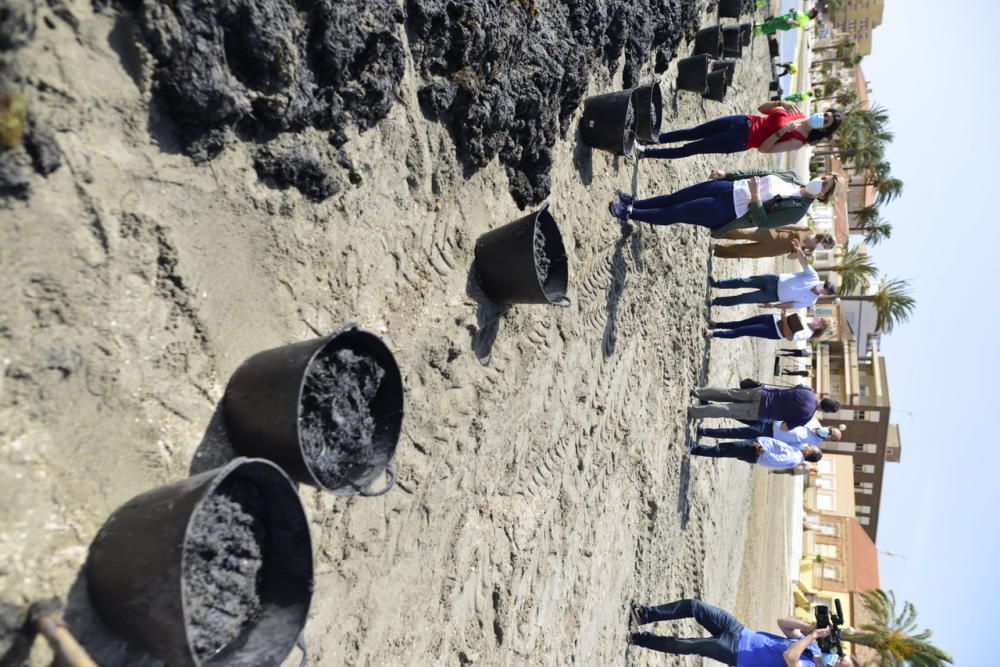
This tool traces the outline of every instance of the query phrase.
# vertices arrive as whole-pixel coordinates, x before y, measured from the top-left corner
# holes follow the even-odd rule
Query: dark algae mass
[[[264,563],[267,556],[265,527],[267,507],[262,493],[251,481],[231,477],[202,503],[192,518],[185,547],[183,581],[192,648],[201,660],[207,660],[237,638],[245,626],[260,618],[262,609],[259,590]]]
[[[364,469],[375,448],[376,423],[371,407],[386,371],[371,357],[357,354],[349,349],[338,349],[327,346],[320,353],[307,373],[303,389],[300,422],[301,445],[309,467],[322,484],[328,488],[340,487],[356,477],[355,469]]]
[[[280,187],[294,186],[316,201],[340,192],[348,173],[354,186],[361,182],[342,149],[350,125],[366,130],[385,117],[398,98],[405,67],[404,34],[408,39],[417,75],[418,98],[425,116],[447,125],[467,174],[498,158],[507,171],[512,197],[522,207],[542,201],[549,195],[553,145],[571,130],[571,117],[582,101],[592,72],[613,73],[624,55],[623,85],[634,86],[647,63],[662,71],[674,56],[678,43],[696,30],[703,4],[682,0],[568,0],[541,4],[533,0],[408,0],[402,8],[393,0],[176,0],[169,2],[120,0],[119,9],[136,12],[140,36],[155,60],[154,91],[162,109],[177,123],[185,151],[196,160],[210,160],[232,141],[241,140],[260,145],[255,163],[259,176]],[[328,132],[328,142],[311,153],[292,146],[306,127]],[[288,135],[280,150],[266,147],[280,135]]]

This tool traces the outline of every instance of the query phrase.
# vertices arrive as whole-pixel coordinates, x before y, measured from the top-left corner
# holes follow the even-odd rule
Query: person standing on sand
[[[726,258],[759,258],[785,256],[796,257],[793,242],[797,241],[805,254],[810,257],[816,249],[831,250],[835,245],[835,240],[829,233],[812,233],[806,228],[802,231],[785,229],[779,230],[767,229],[735,230],[726,234],[723,239],[735,241],[747,241],[746,243],[724,244],[714,244],[713,253],[715,257]]]
[[[795,342],[804,342],[816,335],[820,335],[829,328],[829,320],[821,317],[815,317],[807,320],[805,328],[793,332],[788,322],[788,318],[784,308],[780,313],[763,314],[737,321],[725,322],[709,321],[709,328],[704,334],[707,339],[732,339],[744,337],[755,337],[774,340],[779,340],[783,339]]]
[[[685,188],[674,193],[639,200],[621,191],[616,191],[617,198],[608,205],[610,213],[623,223],[631,219],[658,225],[681,223],[692,224],[710,228],[714,238],[721,238],[731,231],[753,227],[772,229],[793,226],[804,218],[814,200],[825,202],[835,198],[840,191],[842,180],[838,175],[830,174],[823,175],[805,184],[800,183],[792,172],[772,172],[761,170],[750,170],[739,172],[713,171],[708,181]],[[805,231],[807,227],[790,227],[795,231]]]
[[[814,445],[806,445],[799,448],[767,436],[761,436],[756,439],[726,442],[721,442],[714,446],[697,443],[690,448],[690,455],[695,456],[721,458],[733,458],[749,463],[776,470],[786,470],[798,468],[807,462],[816,463],[822,459],[822,450]]]
[[[652,650],[675,655],[698,655],[733,667],[824,667],[823,655],[815,640],[829,635],[830,628],[817,629],[814,625],[791,618],[778,619],[776,623],[785,637],[763,632],[750,630],[744,626],[729,612],[696,599],[684,599],[657,606],[632,605],[629,620],[637,626],[658,622],[692,618],[710,633],[712,637],[684,638],[657,635],[649,632],[631,632],[628,640],[630,644]],[[853,667],[857,664],[848,656],[837,658],[834,667]]]
[[[742,420],[783,421],[791,428],[804,425],[812,419],[818,409],[827,413],[839,412],[840,402],[827,397],[820,399],[812,389],[803,385],[797,385],[789,388],[769,387],[757,387],[745,389],[729,389],[708,387],[698,388],[692,391],[693,397],[702,400],[719,402],[714,404],[691,406],[687,409],[689,417],[697,419],[703,418],[726,417]]]
[[[796,273],[780,274],[765,274],[747,277],[721,280],[711,279],[709,284],[718,289],[746,289],[751,288],[755,291],[713,298],[712,305],[719,306],[730,306],[746,304],[760,304],[760,308],[807,308],[815,304],[821,295],[832,296],[835,292],[834,287],[828,282],[821,281],[815,269],[810,265],[807,257],[797,242],[793,241],[793,247],[802,270]]]
[[[683,142],[689,142],[680,146],[669,148],[655,148],[638,145],[634,148],[636,157],[642,159],[676,159],[705,154],[730,154],[756,149],[759,153],[769,154],[789,152],[830,138],[842,122],[841,114],[835,109],[828,109],[821,113],[815,113],[807,117],[796,104],[788,102],[768,102],[758,106],[758,112],[763,115],[737,115],[721,117],[691,128],[659,133],[658,140],[660,144]]]
[[[761,436],[771,437],[799,449],[807,445],[821,446],[826,441],[836,442],[841,440],[843,427],[824,427],[815,417],[804,425],[791,427],[785,422],[750,420],[744,421],[745,426],[732,428],[697,428],[698,437],[707,437],[725,439],[755,439]]]

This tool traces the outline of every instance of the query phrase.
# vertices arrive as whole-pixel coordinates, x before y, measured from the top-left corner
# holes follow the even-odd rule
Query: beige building
[[[832,18],[835,30],[848,35],[856,43],[855,54],[860,55],[870,55],[872,48],[872,34],[875,28],[882,23],[884,4],[884,0],[845,0],[841,9],[835,11]]]

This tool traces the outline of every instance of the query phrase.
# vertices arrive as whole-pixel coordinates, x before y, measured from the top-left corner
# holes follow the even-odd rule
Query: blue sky
[[[913,319],[882,340],[888,369],[894,421],[901,425],[902,463],[887,464],[877,545],[906,558],[880,557],[882,586],[917,604],[919,626],[932,628],[936,643],[953,654],[959,666],[1000,665],[994,637],[1000,594],[1000,519],[1000,486],[992,420],[1000,411],[995,395],[1000,384],[1000,358],[992,331],[998,323],[996,300],[989,296],[999,260],[996,251],[999,228],[995,153],[1000,146],[1000,116],[995,31],[1000,22],[1000,4],[995,0],[936,2],[928,0],[886,0],[883,24],[874,31],[873,52],[862,64],[871,85],[873,102],[888,107],[896,137],[886,153],[895,174],[906,183],[902,198],[883,208],[883,217],[894,225],[893,237],[872,251],[879,268],[890,277],[910,278],[918,304]]]

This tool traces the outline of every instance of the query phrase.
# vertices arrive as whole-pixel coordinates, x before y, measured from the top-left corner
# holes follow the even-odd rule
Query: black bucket
[[[736,60],[717,60],[712,63],[712,72],[721,71],[725,72],[726,85],[728,86],[732,85],[735,72]]]
[[[704,94],[707,89],[707,77],[711,60],[708,55],[703,54],[680,59],[678,63],[677,88],[683,90]]]
[[[484,293],[494,302],[504,304],[550,304],[568,307],[570,302],[566,295],[568,280],[568,258],[555,221],[546,204],[542,209],[480,236],[475,245],[475,264],[477,280]],[[544,256],[549,262],[547,267],[540,266],[541,253],[536,252],[536,240],[544,236]]]
[[[718,16],[721,18],[739,18],[741,10],[742,0],[719,0],[718,9]]]
[[[608,151],[616,154],[629,155],[633,152],[635,144],[635,114],[632,98],[632,89],[587,97],[585,101],[583,114],[580,123],[581,138],[584,144],[592,148]]]
[[[751,45],[753,34],[753,23],[743,23],[739,25],[741,40],[743,47],[747,47]]]
[[[100,530],[90,548],[85,570],[89,595],[102,620],[125,639],[145,647],[173,667],[277,667],[288,656],[306,622],[313,590],[313,558],[307,519],[294,485],[279,467],[264,460],[239,458],[222,467],[143,493],[116,510]],[[234,571],[241,573],[259,608],[255,618],[248,615],[240,624],[228,617],[225,632],[202,625],[195,585],[186,575],[202,552],[205,534],[220,540],[215,545],[216,569],[238,557],[239,563],[220,584],[233,585]],[[205,508],[209,498],[236,485],[252,494],[254,508],[240,518],[253,517],[251,539],[256,552],[253,557],[219,534],[218,514],[206,516],[197,530],[197,513]],[[234,637],[211,655],[204,650],[204,640],[223,643],[228,633]],[[227,612],[239,607],[230,588]],[[239,528],[239,521],[226,524]]]
[[[709,73],[707,79],[707,90],[703,97],[710,100],[720,102],[724,101],[727,89],[726,76],[728,75],[724,69]]]
[[[696,33],[692,55],[697,55],[706,54],[714,58],[718,58],[721,54],[722,42],[722,25],[717,25],[701,29]]]
[[[389,348],[375,335],[348,324],[327,337],[310,340],[261,352],[247,359],[231,376],[222,404],[229,437],[239,454],[265,458],[279,464],[294,480],[321,488],[338,495],[377,496],[387,492],[395,483],[395,471],[391,463],[399,437],[403,415],[403,386],[399,369]],[[368,488],[384,472],[389,478],[385,488],[374,492]],[[332,397],[317,395],[321,391],[335,391],[336,381],[349,384]],[[334,447],[321,440],[325,436],[342,438]],[[332,428],[324,419],[331,420],[344,429]],[[317,463],[317,457],[328,457],[324,464]],[[355,374],[355,370],[367,371],[366,375]],[[350,432],[364,430],[364,436]]]
[[[777,77],[769,82],[769,91],[773,92],[780,91],[780,81]]]
[[[773,36],[769,36],[768,38],[769,54],[771,58],[778,58],[780,54],[780,46],[779,42],[777,38]]]
[[[637,87],[633,94],[633,106],[635,110],[636,124],[635,135],[638,140],[646,142],[654,142],[658,141],[662,119],[663,108],[662,93],[659,81],[657,80],[650,84]]]
[[[742,43],[741,30],[739,26],[725,26],[722,30],[722,54],[728,58],[738,58],[742,56],[742,51],[743,47]]]

